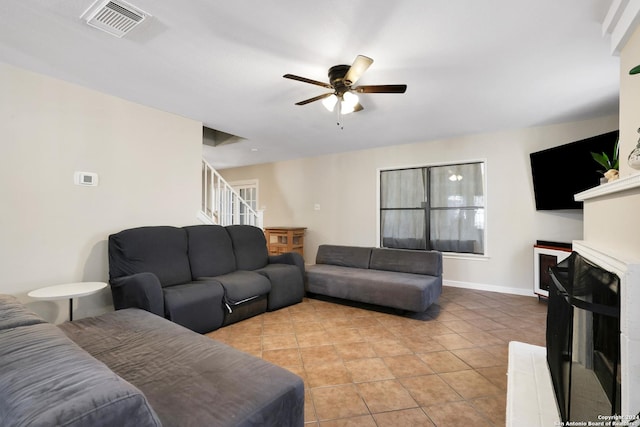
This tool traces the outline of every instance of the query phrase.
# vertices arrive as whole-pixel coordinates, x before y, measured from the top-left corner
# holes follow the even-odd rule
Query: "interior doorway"
[[[229,184],[249,206],[253,211],[258,211],[258,179],[250,180],[231,182]],[[233,207],[233,215],[239,219],[237,223],[242,224],[252,224],[248,219],[249,213],[245,205],[241,203],[235,203]]]

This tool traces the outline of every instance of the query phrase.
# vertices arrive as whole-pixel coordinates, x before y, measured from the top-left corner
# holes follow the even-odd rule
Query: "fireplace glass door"
[[[574,251],[569,257],[551,269],[552,284],[550,288],[547,321],[547,358],[560,413],[563,422],[571,421],[580,422],[600,422],[603,416],[620,414],[620,314],[619,277],[591,263]]]

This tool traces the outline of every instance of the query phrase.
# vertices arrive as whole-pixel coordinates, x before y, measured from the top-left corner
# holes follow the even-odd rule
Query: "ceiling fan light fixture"
[[[354,112],[355,109],[346,105],[343,103],[341,103],[341,108],[340,113],[343,115],[349,114],[353,112]]]
[[[342,97],[341,104],[341,114],[348,114],[354,111],[357,104],[358,104],[359,100],[358,96],[351,92],[345,92]]]
[[[327,110],[331,112],[333,112],[338,100],[338,97],[334,94],[322,99],[322,103]]]
[[[368,85],[353,87],[352,85],[357,81],[373,62],[371,58],[362,55],[358,55],[351,66],[342,64],[333,66],[328,70],[329,83],[327,83],[291,74],[283,74],[284,78],[290,79],[323,87],[328,89],[332,89],[332,91],[295,103],[295,105],[306,105],[313,102],[321,100],[324,106],[328,111],[332,112],[336,111],[338,118],[338,125],[342,115],[364,110],[358,99],[357,93],[397,93],[395,94],[405,93],[407,84],[380,85]]]

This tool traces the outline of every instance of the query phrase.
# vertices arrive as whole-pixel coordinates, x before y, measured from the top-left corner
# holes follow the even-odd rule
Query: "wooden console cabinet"
[[[534,293],[540,298],[548,298],[548,293],[552,280],[549,272],[549,268],[554,266],[569,256],[572,251],[571,243],[563,243],[543,241],[538,241],[534,247]]]
[[[296,252],[303,256],[304,256],[304,234],[307,227],[267,227],[264,229],[266,238],[269,255],[277,255],[288,252]]]

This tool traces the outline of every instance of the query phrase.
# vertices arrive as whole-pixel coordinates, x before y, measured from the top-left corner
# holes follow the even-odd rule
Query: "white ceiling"
[[[243,142],[205,148],[205,156],[215,167],[222,168],[338,152],[583,119],[618,112],[619,60],[610,54],[610,43],[600,30],[611,0],[328,0],[311,2],[298,0],[226,1],[198,0],[130,0],[132,4],[154,16],[120,40],[87,25],[79,18],[94,0],[1,0],[0,5],[0,61],[203,122],[205,126],[246,138]],[[363,111],[343,117],[344,130],[336,125],[336,115],[325,110],[320,102],[297,107],[294,103],[326,92],[324,88],[282,78],[286,72],[326,82],[330,65],[350,64],[359,53],[376,60],[357,84],[408,84],[406,94],[360,94]]]

